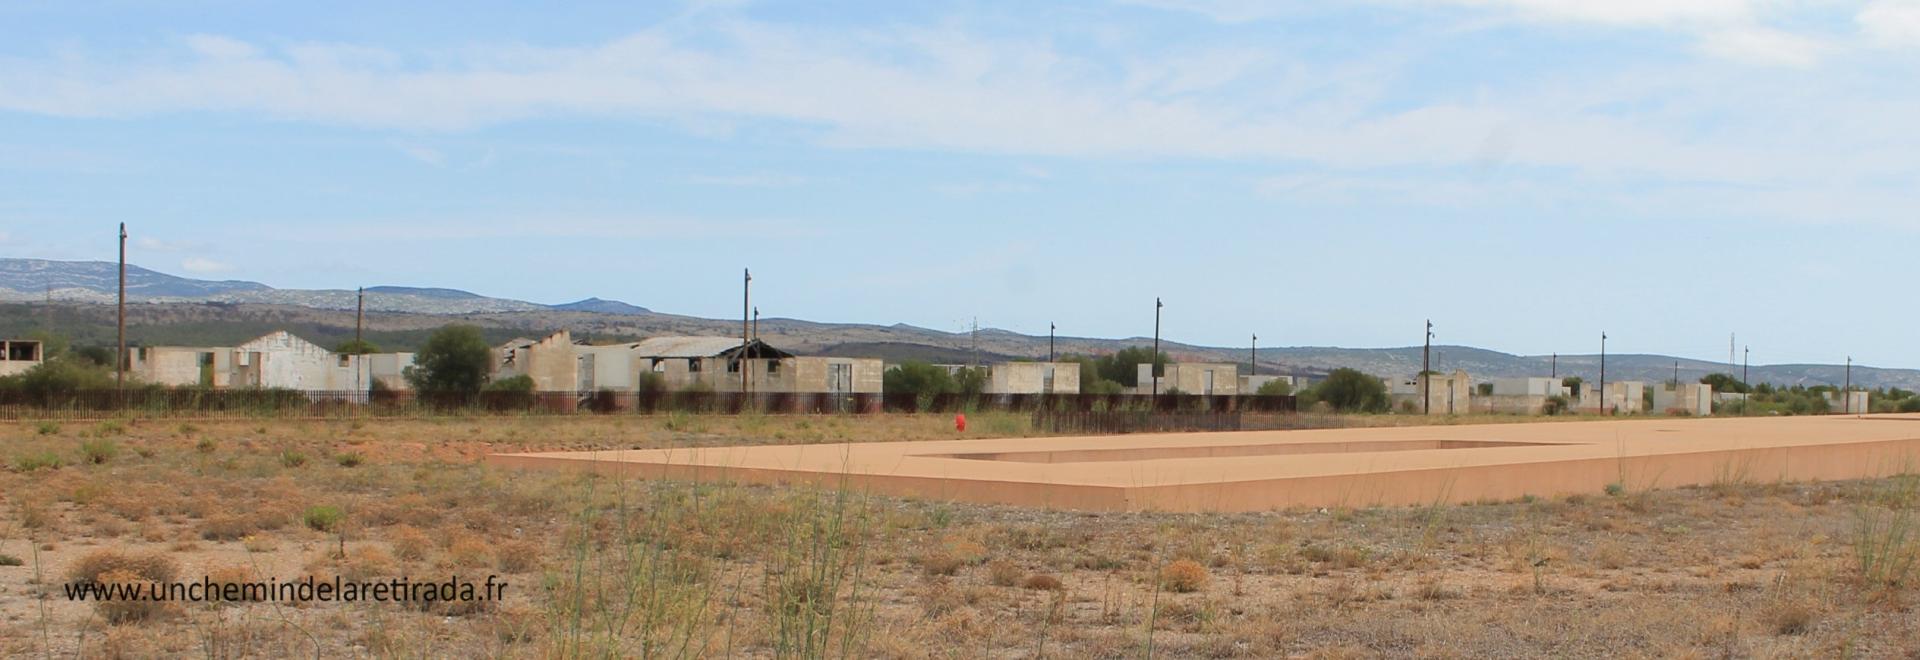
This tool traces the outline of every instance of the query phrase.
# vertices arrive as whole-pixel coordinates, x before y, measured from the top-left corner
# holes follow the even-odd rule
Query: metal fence
[[[212,389],[144,387],[121,391],[103,390],[48,394],[0,390],[0,420],[86,418],[125,414],[165,417],[192,417],[252,414],[290,416],[362,416],[444,414],[647,414],[670,413],[723,414],[849,414],[1002,412],[1095,413],[1122,412],[1186,413],[1293,412],[1295,400],[1290,396],[1123,395],[1071,394],[930,395],[858,393],[620,392],[604,391],[437,393],[341,391],[319,392],[273,389]]]

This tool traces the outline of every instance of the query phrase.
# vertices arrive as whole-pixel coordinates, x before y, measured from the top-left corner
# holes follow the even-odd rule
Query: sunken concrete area
[[[1729,482],[1833,480],[1887,476],[1920,469],[1920,414],[1770,418],[1654,419],[1375,428],[727,447],[490,455],[489,464],[515,468],[589,470],[613,475],[762,484],[809,484],[920,498],[1095,511],[1258,511],[1278,508],[1434,504],[1602,492],[1610,483],[1631,490]]]

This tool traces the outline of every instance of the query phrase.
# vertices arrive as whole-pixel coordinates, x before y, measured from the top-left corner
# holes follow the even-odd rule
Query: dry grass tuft
[[[1181,559],[1170,563],[1161,569],[1159,577],[1161,588],[1180,593],[1195,592],[1205,587],[1209,578],[1206,568],[1189,559]]]
[[[1032,590],[1049,591],[1057,591],[1063,588],[1061,580],[1053,576],[1045,574],[1035,574],[1027,577],[1022,584],[1024,588]]]
[[[108,573],[117,572],[127,573],[142,579],[155,582],[171,582],[179,571],[175,560],[160,554],[136,554],[107,549],[89,553],[73,564],[68,571],[68,580],[75,583],[105,583],[103,576]]]

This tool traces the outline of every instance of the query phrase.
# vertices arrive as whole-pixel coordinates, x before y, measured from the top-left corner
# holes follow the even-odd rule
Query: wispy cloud
[[[686,177],[682,180],[689,184],[713,186],[767,188],[799,186],[816,181],[816,177],[778,173],[741,173],[736,174],[694,175]]]
[[[420,145],[399,143],[394,146],[405,155],[416,161],[436,167],[444,166],[446,162],[446,156],[438,150]]]
[[[1862,33],[1876,45],[1886,47],[1907,47],[1920,46],[1920,0],[1876,0],[1870,2],[1856,14],[1855,21]]]
[[[189,257],[180,262],[180,267],[184,272],[199,274],[206,274],[223,272],[232,270],[232,265],[202,257]]]
[[[159,252],[180,252],[198,249],[199,243],[187,240],[174,240],[144,236],[137,236],[132,239],[133,246],[138,249]]]

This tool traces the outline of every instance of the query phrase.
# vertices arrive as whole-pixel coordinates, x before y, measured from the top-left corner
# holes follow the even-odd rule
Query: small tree
[[[380,347],[373,343],[362,339],[348,339],[337,345],[333,352],[337,354],[350,355],[361,355],[377,353],[381,352]]]
[[[1710,385],[1715,392],[1748,393],[1749,387],[1739,381],[1732,375],[1723,373],[1712,373],[1701,378],[1698,382]]]
[[[1348,412],[1381,412],[1388,408],[1388,398],[1385,385],[1379,378],[1351,368],[1340,368],[1332,371],[1324,382],[1320,383],[1315,389],[1318,398],[1337,411]]]
[[[1292,385],[1285,379],[1274,379],[1261,384],[1257,389],[1255,394],[1261,396],[1283,396],[1292,394]]]
[[[1576,398],[1580,397],[1583,385],[1583,378],[1576,376],[1572,376],[1563,378],[1562,385],[1569,388],[1570,395]]]
[[[952,377],[945,368],[918,361],[905,361],[887,370],[883,375],[883,391],[888,394],[912,394],[918,396],[930,396],[953,391],[954,387]]]
[[[493,352],[482,337],[479,328],[468,325],[449,325],[436,330],[421,347],[415,356],[415,364],[405,370],[405,377],[416,391],[471,393],[480,391],[489,376]]]

